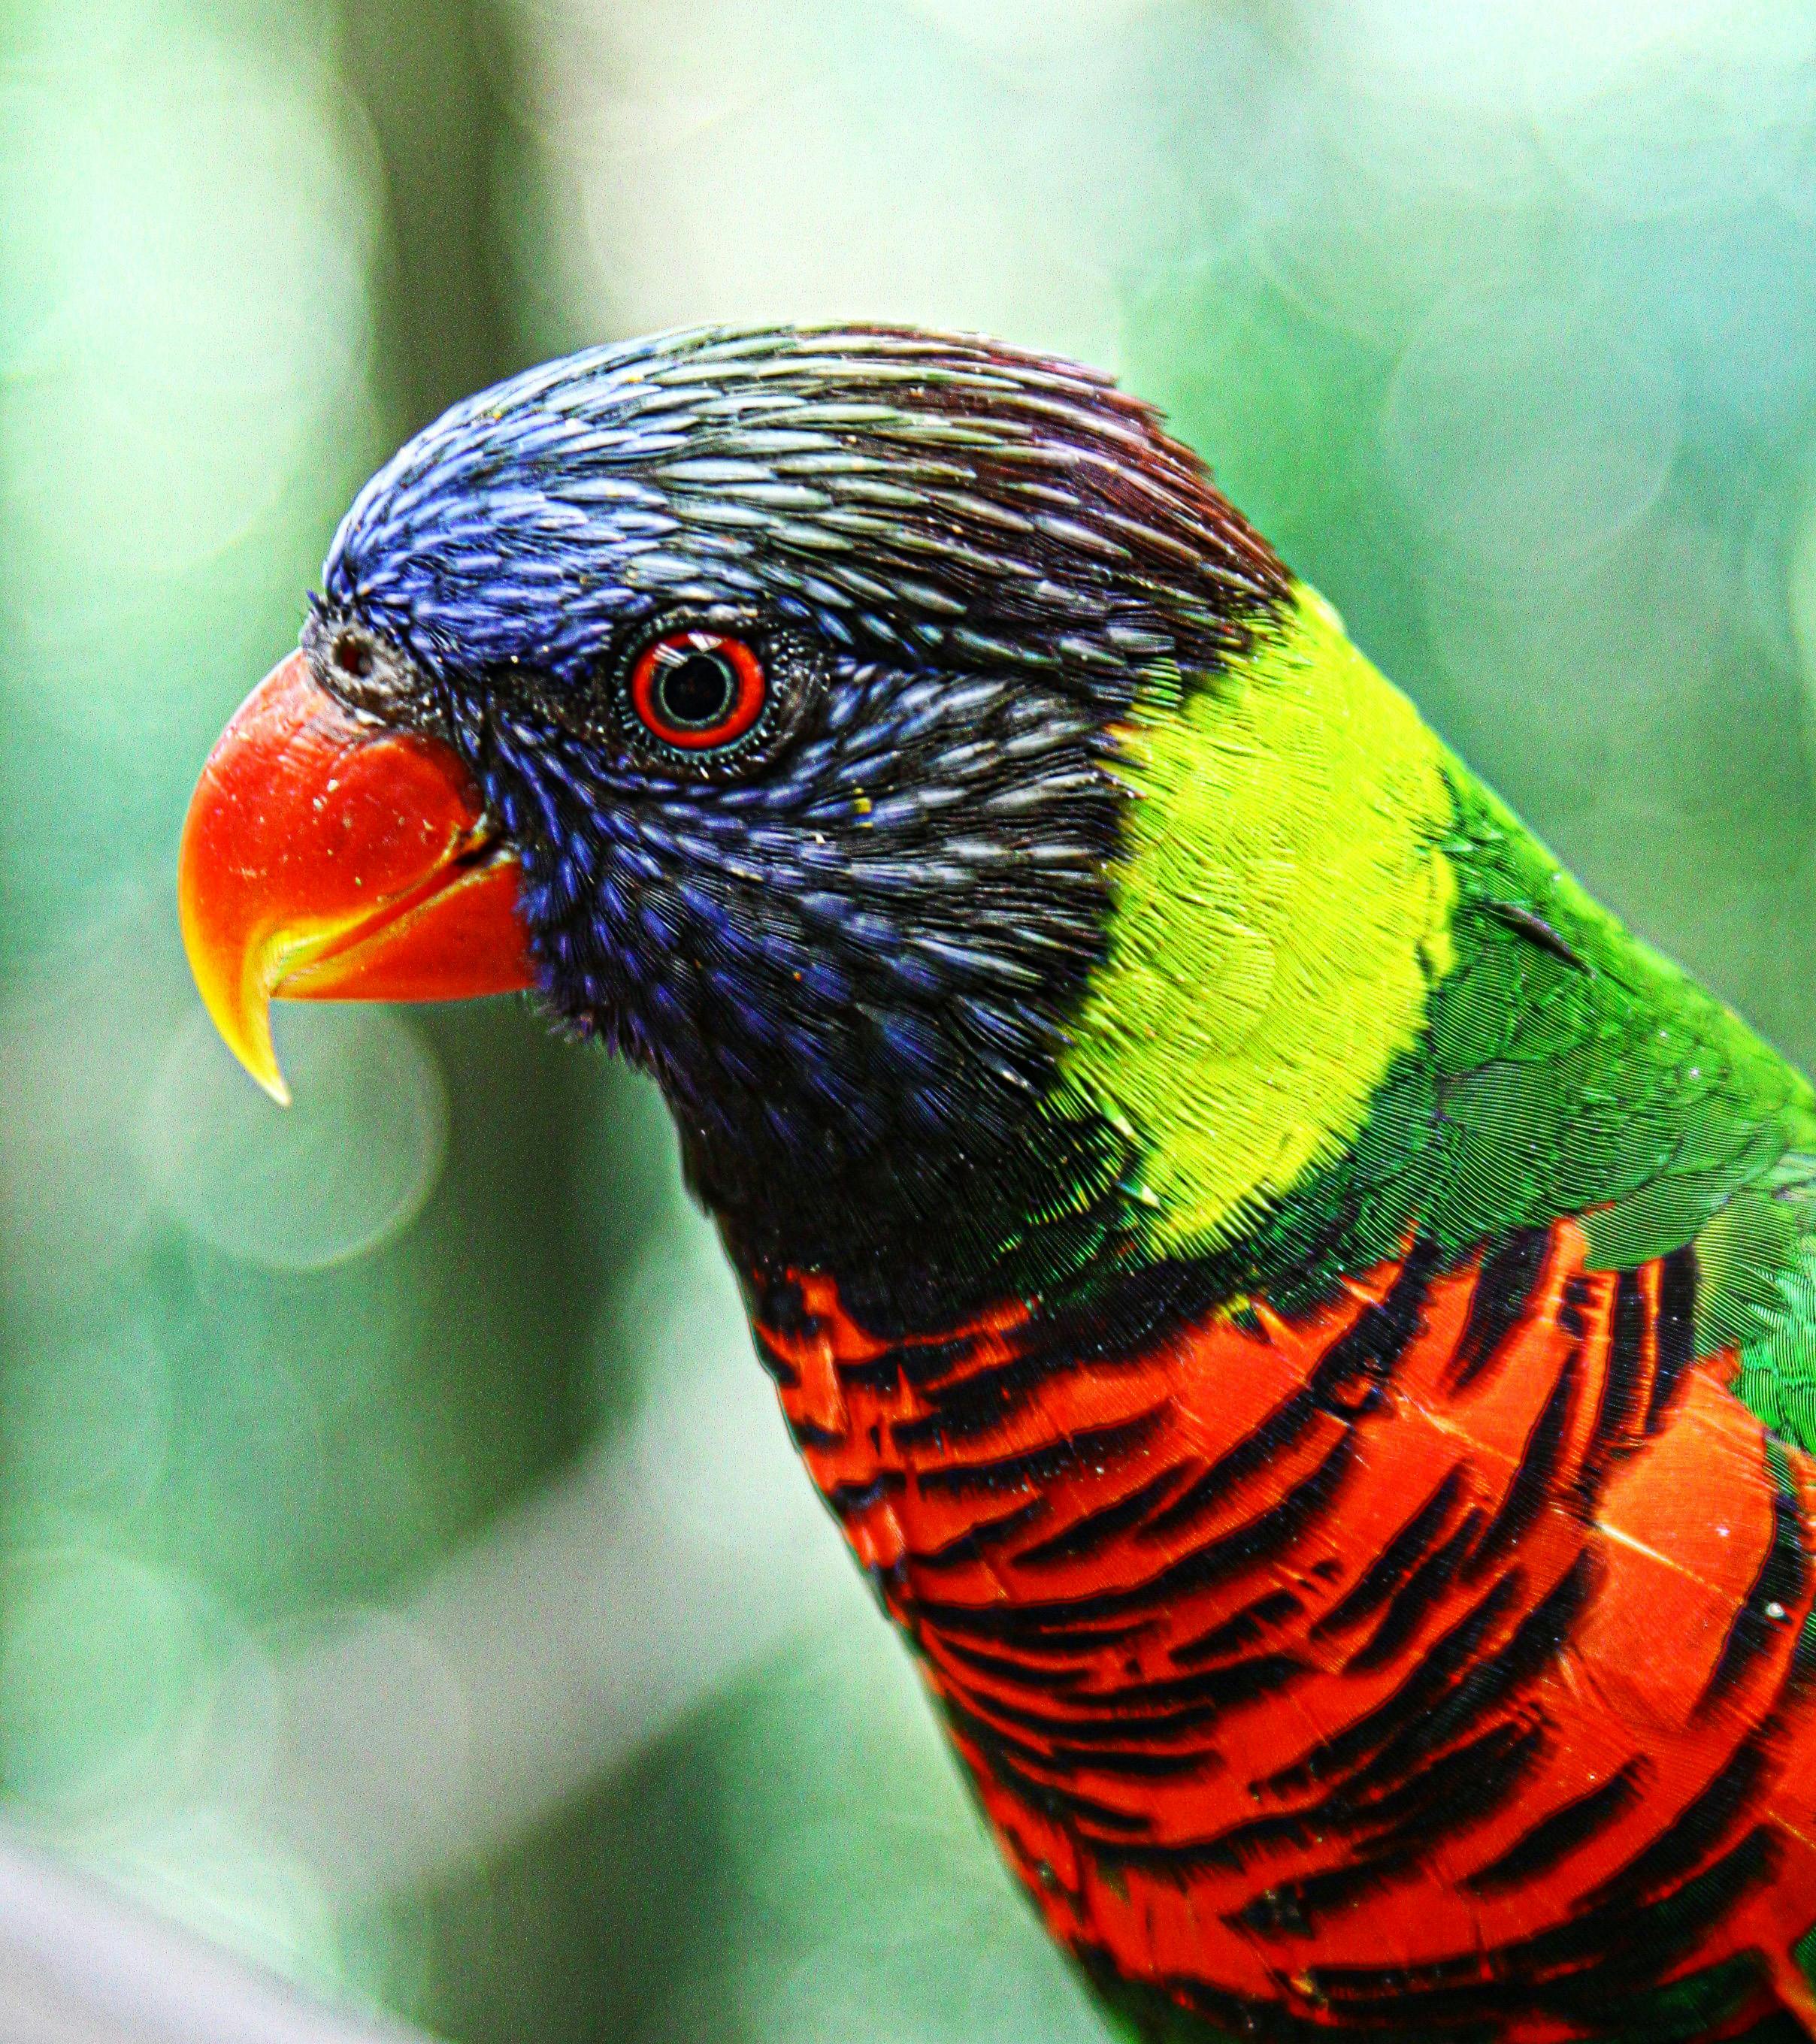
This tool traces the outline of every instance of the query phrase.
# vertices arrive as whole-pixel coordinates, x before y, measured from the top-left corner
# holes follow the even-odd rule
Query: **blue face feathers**
[[[465,751],[525,867],[524,907],[554,1009],[656,1071],[671,1099],[694,1180],[748,1254],[881,1273],[911,1239],[964,1268],[995,1255],[1031,1209],[1078,1213],[1080,1183],[1109,1167],[1099,1132],[1059,1125],[1049,1106],[1054,1059],[1107,930],[1121,797],[1108,769],[1113,724],[1143,678],[1210,673],[1280,594],[1283,571],[1144,408],[1089,372],[970,340],[871,329],[692,332],[590,352],[529,373],[458,406],[409,444],[360,493],[325,569],[324,614],[375,636],[417,677],[403,715],[434,723]],[[762,675],[762,716],[722,748],[688,736],[748,671]],[[651,702],[680,724],[667,743],[652,735]]]

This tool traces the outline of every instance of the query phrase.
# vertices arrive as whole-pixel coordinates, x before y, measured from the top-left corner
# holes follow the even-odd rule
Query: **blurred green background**
[[[859,314],[983,328],[1094,359],[1156,401],[1372,652],[1602,894],[1804,1059],[1816,1058],[1809,697],[1816,666],[1816,7],[1767,0],[0,0],[0,1778],[11,1819],[193,1923],[331,1994],[392,2009],[456,2040],[1064,2044],[1101,2034],[983,1843],[914,1685],[792,1463],[710,1239],[678,1190],[669,1132],[648,1091],[500,1003],[447,1012],[291,1009],[279,1022],[298,1107],[271,1108],[215,1047],[187,984],[174,925],[174,843],[192,777],[231,706],[289,645],[336,517],[367,469],[450,398],[529,360],[591,340],[700,318]]]

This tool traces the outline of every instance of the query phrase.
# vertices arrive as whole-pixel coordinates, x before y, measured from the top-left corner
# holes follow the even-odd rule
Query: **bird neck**
[[[925,1330],[992,1300],[1085,1294],[1158,1266],[1193,1273],[1182,1293],[1199,1305],[1257,1291],[1302,1261],[1300,1231],[1275,1225],[1364,1140],[1391,1072],[1424,1035],[1430,989],[1450,970],[1456,878],[1444,844],[1453,811],[1447,755],[1411,707],[1350,645],[1333,611],[1306,590],[1238,658],[1209,678],[1156,677],[1119,729],[1116,772],[1130,795],[1113,871],[1106,944],[1072,1016],[1053,1082],[1006,1148],[953,1148],[943,1162],[942,1196],[911,1228],[891,1212],[887,1183],[822,1187],[850,1221],[818,1243],[766,1197],[744,1208],[706,1182],[742,1269],[826,1270],[877,1329]]]

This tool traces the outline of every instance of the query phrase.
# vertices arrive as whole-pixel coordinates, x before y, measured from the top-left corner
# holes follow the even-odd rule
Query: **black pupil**
[[[737,678],[729,660],[721,653],[695,650],[662,671],[658,684],[659,706],[666,720],[679,727],[707,728],[723,720],[737,699]]]

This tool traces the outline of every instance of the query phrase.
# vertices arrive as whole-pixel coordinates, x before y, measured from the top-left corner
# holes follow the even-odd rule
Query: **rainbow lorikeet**
[[[916,1654],[1009,1865],[1133,2036],[1169,2039],[1789,2040],[1816,2032],[1816,1094],[1731,1012],[1605,912],[1422,721],[1143,405],[1090,371],[978,340],[859,327],[687,332],[575,355],[456,406],[365,488],[337,535],[301,643],[237,715],[201,778],[186,830],[180,887],[190,958],[228,1041],[275,1093],[270,997],[431,997],[520,987],[660,1080],[806,1465]]]

